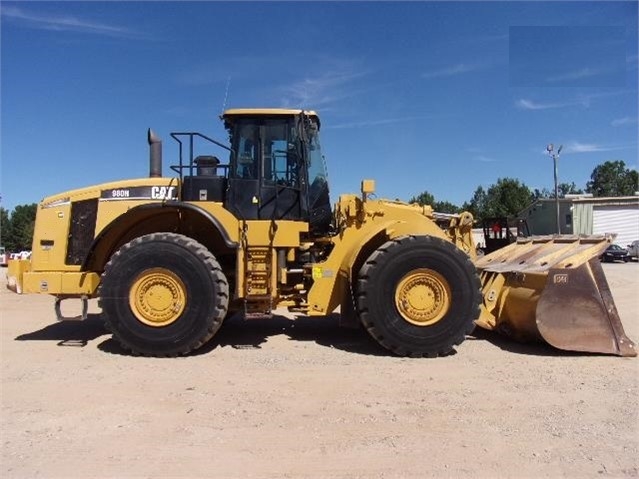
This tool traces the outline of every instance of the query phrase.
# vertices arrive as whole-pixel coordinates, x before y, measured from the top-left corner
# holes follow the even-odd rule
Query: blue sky
[[[164,139],[164,173],[177,161],[177,149],[168,135],[172,131],[195,130],[224,141],[227,137],[218,119],[226,99],[226,107],[299,107],[316,110],[322,119],[322,143],[329,170],[333,202],[340,193],[357,192],[361,178],[376,178],[378,196],[405,200],[427,189],[438,199],[460,204],[470,199],[478,185],[488,187],[502,177],[516,178],[532,188],[553,188],[552,160],[544,153],[546,143],[564,144],[559,164],[559,180],[584,187],[594,167],[607,160],[620,160],[637,169],[638,146],[637,97],[637,2],[282,2],[278,3],[220,2],[1,2],[1,205],[8,209],[66,190],[113,180],[148,176],[147,127],[151,127]]]

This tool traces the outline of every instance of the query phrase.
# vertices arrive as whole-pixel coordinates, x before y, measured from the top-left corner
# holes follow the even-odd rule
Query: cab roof
[[[223,112],[222,117],[223,118],[238,116],[275,116],[280,115],[285,116],[298,115],[302,113],[308,116],[315,117],[319,122],[319,116],[315,111],[311,110],[294,109],[274,108],[239,108],[237,109],[228,109]]]

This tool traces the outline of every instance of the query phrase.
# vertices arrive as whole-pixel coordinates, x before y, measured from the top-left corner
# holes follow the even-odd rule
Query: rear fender
[[[186,236],[193,237],[215,252],[236,250],[238,244],[233,238],[223,223],[210,212],[194,204],[179,202],[153,203],[141,205],[130,209],[127,213],[118,217],[101,230],[94,240],[81,268],[82,271],[101,271],[112,254],[120,247],[135,238],[147,234],[163,231],[183,232]]]

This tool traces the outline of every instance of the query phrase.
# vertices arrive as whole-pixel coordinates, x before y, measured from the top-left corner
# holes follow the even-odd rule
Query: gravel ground
[[[52,297],[16,295],[0,287],[2,477],[93,477],[350,478],[493,477],[635,477],[639,476],[638,359],[565,353],[540,345],[520,345],[479,330],[450,356],[436,359],[406,359],[387,355],[364,332],[338,329],[336,317],[293,320],[283,315],[267,320],[228,320],[212,342],[196,354],[184,358],[164,359],[133,357],[125,354],[104,330],[94,303],[88,321],[55,323]],[[627,333],[636,343],[639,339],[639,263],[603,265]]]

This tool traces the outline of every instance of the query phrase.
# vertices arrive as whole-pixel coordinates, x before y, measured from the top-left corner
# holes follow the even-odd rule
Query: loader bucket
[[[481,314],[476,324],[483,328],[500,332],[520,341],[544,341],[554,347],[562,350],[632,356],[637,356],[635,344],[626,336],[609,287],[599,260],[600,256],[612,240],[610,236],[578,236],[556,235],[520,239],[515,243],[478,259],[475,263],[481,277],[483,294],[483,304]]]
[[[14,259],[8,261],[7,274],[6,272],[7,284],[7,288],[16,293],[22,294],[23,290],[23,279],[24,273],[30,271],[31,267],[31,263],[30,260],[22,260]]]

